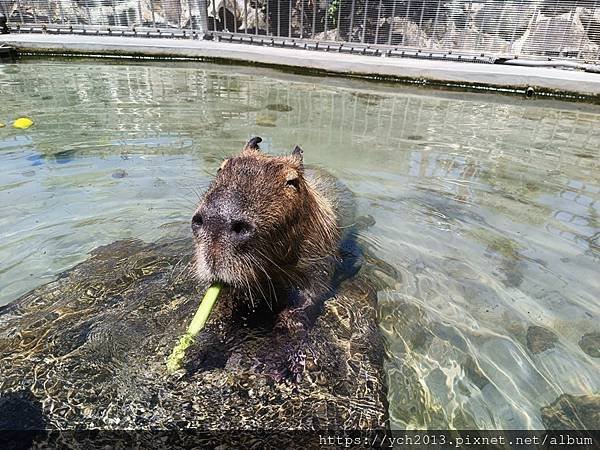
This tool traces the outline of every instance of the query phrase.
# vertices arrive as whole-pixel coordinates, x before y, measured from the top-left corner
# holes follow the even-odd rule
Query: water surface
[[[4,305],[84,259],[94,247],[132,236],[149,242],[187,229],[195,203],[223,158],[236,151],[249,136],[261,135],[266,152],[289,152],[297,142],[305,149],[305,162],[323,166],[339,177],[357,194],[359,214],[374,219],[375,224],[361,234],[361,244],[381,261],[378,274],[390,288],[380,291],[381,325],[387,341],[390,413],[393,426],[415,428],[544,428],[541,409],[563,394],[600,394],[600,218],[600,108],[586,105],[532,101],[506,96],[454,94],[367,83],[286,76],[272,72],[204,65],[165,66],[35,62],[0,66],[0,124],[26,114],[36,122],[28,131],[0,128],[0,303]]]

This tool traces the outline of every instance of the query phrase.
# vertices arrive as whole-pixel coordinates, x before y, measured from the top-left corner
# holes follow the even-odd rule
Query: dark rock
[[[600,358],[600,332],[594,332],[583,335],[579,343],[580,348],[587,354],[595,358]]]
[[[111,175],[112,177],[117,179],[124,178],[128,176],[128,174],[125,170],[121,169],[118,169]]]
[[[568,2],[552,0],[543,0],[541,7],[541,11],[544,15],[552,17],[565,14],[571,12],[575,10],[575,5],[572,4],[572,2]],[[577,3],[584,3],[585,1],[578,0],[580,1]]]
[[[554,348],[558,338],[555,333],[545,328],[537,326],[530,326],[527,331],[527,335],[526,336],[528,349],[534,354],[538,354],[547,350]]]
[[[283,112],[289,112],[293,110],[294,109],[290,106],[286,104],[268,104],[265,108],[272,111]]]
[[[552,404],[541,408],[541,414],[542,420],[546,428],[550,430],[600,430],[600,396],[596,395],[586,395],[576,396],[568,394],[563,394],[555,400]]]
[[[468,355],[467,354],[465,362],[462,364],[466,374],[469,378],[480,390],[490,383],[490,381],[481,370],[477,362],[474,360],[472,356]]]

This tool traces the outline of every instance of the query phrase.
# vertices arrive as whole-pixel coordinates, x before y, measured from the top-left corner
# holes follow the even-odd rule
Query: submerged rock
[[[170,377],[165,369],[166,358],[191,319],[204,290],[189,273],[192,247],[187,239],[149,244],[137,240],[121,241],[96,249],[88,260],[61,275],[54,281],[30,292],[0,311],[0,397],[10,398],[25,392],[29,402],[40,406],[39,414],[32,419],[51,428],[147,429],[151,428],[252,429],[290,430],[301,429],[382,428],[387,421],[386,400],[382,369],[383,351],[375,316],[375,293],[362,273],[341,283],[336,295],[326,301],[323,312],[309,333],[304,377],[299,383],[277,382],[256,368],[269,340],[269,327],[245,322],[234,328],[226,342],[219,342],[202,333],[195,348],[190,349],[184,370]],[[210,320],[219,321],[218,306]],[[274,348],[267,351],[275,355],[279,349]]]
[[[111,174],[112,178],[121,179],[119,178],[124,178],[128,176],[128,173],[123,169],[117,169],[116,171]]]
[[[268,104],[265,108],[271,111],[282,112],[289,112],[293,110],[294,109],[290,106],[286,104]]]
[[[255,124],[259,126],[268,127],[276,127],[277,116],[275,114],[269,113],[266,113],[262,114],[258,114],[255,121]]]
[[[600,396],[596,395],[588,395],[576,396],[568,394],[564,394],[559,397],[551,404],[540,409],[543,422],[547,429],[552,430],[596,430],[600,429]]]
[[[526,335],[528,349],[534,354],[538,354],[547,350],[554,348],[558,338],[556,334],[545,328],[537,326],[530,326],[527,331],[527,337]]]
[[[583,335],[579,343],[580,348],[587,354],[592,357],[596,358],[600,358],[600,332],[594,332]]]

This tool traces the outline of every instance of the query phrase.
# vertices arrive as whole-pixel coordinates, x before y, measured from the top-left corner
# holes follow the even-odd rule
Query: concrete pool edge
[[[528,93],[542,96],[600,103],[600,74],[561,69],[444,61],[434,60],[353,55],[330,52],[260,46],[210,41],[160,38],[105,37],[78,35],[20,34],[0,35],[0,42],[11,46],[21,55],[83,56],[196,60],[270,67],[288,71],[317,75],[330,75],[381,81],[390,81],[434,87],[456,88],[466,90],[506,92],[524,95]]]

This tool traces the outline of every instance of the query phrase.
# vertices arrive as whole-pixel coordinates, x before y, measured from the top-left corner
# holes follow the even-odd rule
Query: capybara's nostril
[[[254,232],[254,227],[250,223],[240,220],[233,220],[231,223],[231,233],[237,237],[248,237]]]
[[[200,213],[196,213],[193,217],[191,227],[192,227],[192,231],[195,233],[199,231],[203,224],[203,218],[201,214]]]

